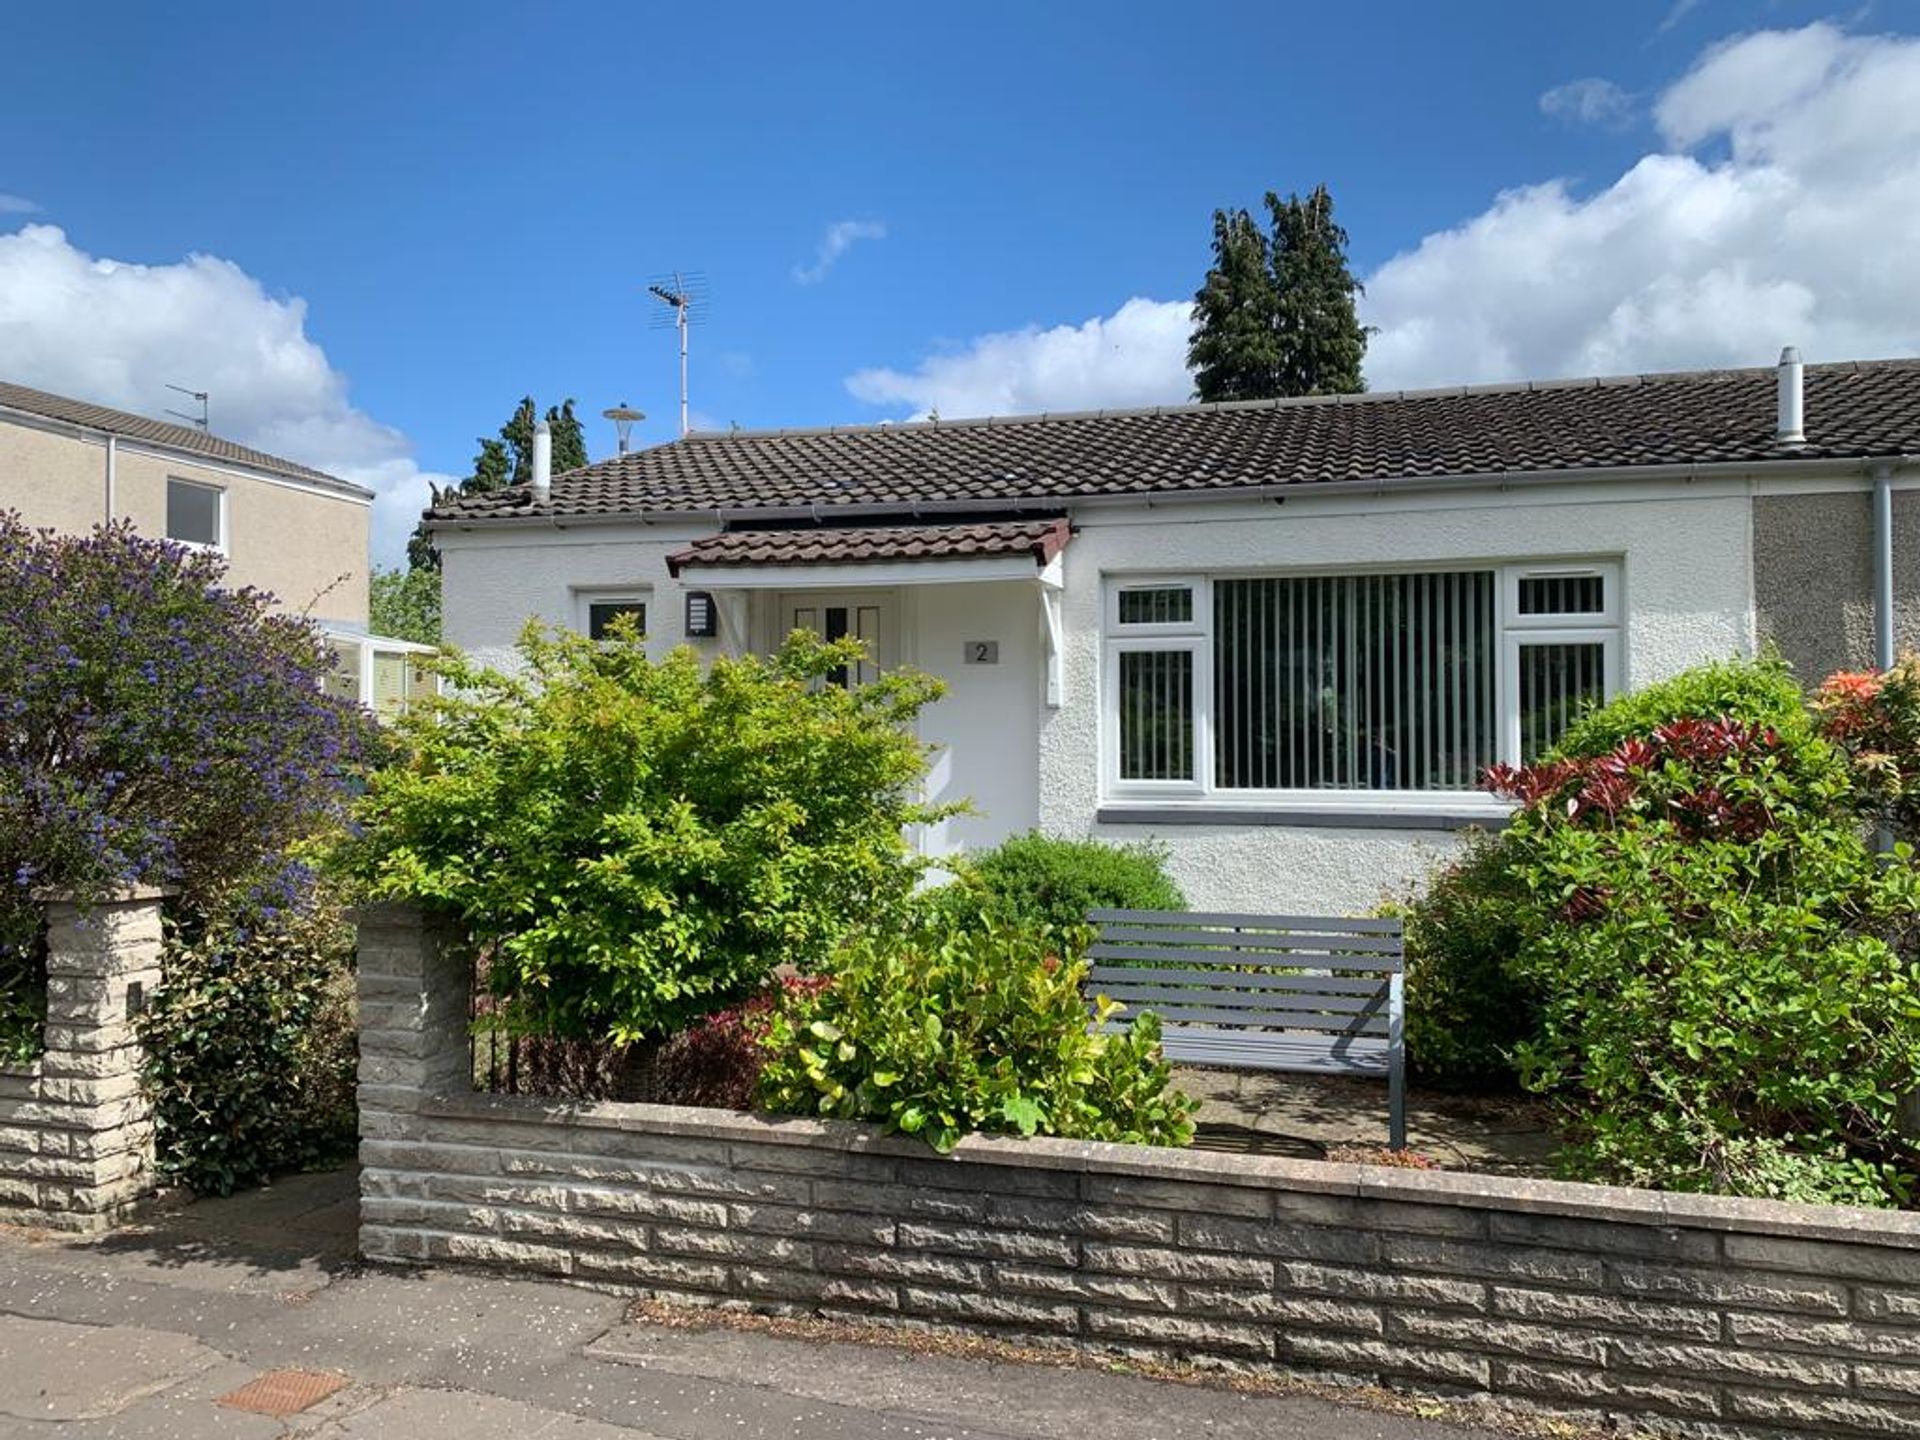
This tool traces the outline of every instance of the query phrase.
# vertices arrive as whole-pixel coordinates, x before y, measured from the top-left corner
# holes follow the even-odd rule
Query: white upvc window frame
[[[1602,644],[1605,694],[1610,700],[1624,688],[1623,565],[1617,558],[1590,560],[1429,562],[1330,569],[1240,570],[1190,574],[1109,575],[1103,583],[1101,689],[1099,711],[1100,789],[1103,800],[1132,803],[1207,803],[1228,807],[1409,813],[1483,808],[1492,816],[1510,808],[1479,790],[1233,789],[1213,784],[1214,637],[1212,584],[1215,579],[1280,578],[1309,575],[1387,574],[1476,571],[1493,572],[1497,602],[1495,638],[1495,700],[1503,763],[1519,764],[1521,723],[1518,705],[1520,653],[1528,645]],[[1122,653],[1180,651],[1193,653],[1193,776],[1179,780],[1123,780],[1120,775],[1119,657]],[[1597,576],[1603,580],[1601,612],[1524,616],[1519,613],[1520,581],[1525,578]],[[1118,599],[1124,591],[1188,587],[1194,596],[1191,622],[1122,624]]]
[[[176,485],[192,489],[212,492],[215,497],[215,539],[211,543],[179,538],[166,534],[167,541],[191,550],[225,556],[229,555],[229,490],[226,486],[169,474],[165,478],[168,492]],[[170,494],[163,496],[163,506],[170,506]],[[168,529],[163,512],[162,533]]]

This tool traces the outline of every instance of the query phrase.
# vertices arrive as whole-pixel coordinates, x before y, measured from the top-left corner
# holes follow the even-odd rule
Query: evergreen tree
[[[552,455],[552,472],[558,474],[584,467],[589,461],[583,428],[574,411],[575,400],[568,398],[560,407],[549,407],[546,417],[551,431]]]
[[[1358,321],[1355,302],[1362,290],[1347,264],[1345,231],[1333,221],[1333,199],[1323,184],[1306,197],[1268,193],[1265,201],[1272,225],[1272,236],[1263,235],[1246,210],[1214,212],[1213,263],[1195,299],[1188,362],[1195,376],[1197,398],[1206,401],[1257,399],[1364,391],[1361,367],[1369,332]]]
[[[1333,219],[1333,200],[1324,183],[1303,199],[1295,193],[1283,201],[1270,191],[1265,198],[1273,223],[1271,258],[1277,307],[1276,328],[1279,341],[1278,394],[1291,396],[1364,392],[1362,369],[1369,331],[1358,320],[1355,301],[1363,289],[1350,270],[1346,254],[1348,235]]]
[[[1270,247],[1246,210],[1214,212],[1213,264],[1194,300],[1194,327],[1189,345],[1188,364],[1194,374],[1198,399],[1209,402],[1264,398],[1274,395],[1278,369],[1277,304],[1270,265]]]
[[[532,448],[538,413],[532,396],[525,396],[499,432],[500,438],[511,458],[510,483],[514,485],[528,485],[532,476]]]
[[[460,493],[475,494],[492,492],[506,487],[511,481],[512,464],[506,445],[499,439],[480,437],[476,443],[481,447],[473,463],[472,473],[459,487]]]

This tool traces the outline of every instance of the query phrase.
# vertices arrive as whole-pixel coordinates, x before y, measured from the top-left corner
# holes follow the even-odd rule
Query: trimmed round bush
[[[1165,868],[1165,852],[1149,845],[1115,845],[1093,840],[1063,839],[1031,832],[1010,838],[993,848],[966,858],[954,883],[932,893],[932,905],[958,922],[1059,929],[1082,927],[1092,909],[1186,910],[1188,902]]]

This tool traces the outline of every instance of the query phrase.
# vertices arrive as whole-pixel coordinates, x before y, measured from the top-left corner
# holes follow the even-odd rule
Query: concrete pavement
[[[932,1353],[914,1347],[823,1341],[745,1330],[632,1323],[624,1298],[572,1287],[445,1270],[414,1272],[361,1268],[352,1261],[353,1180],[345,1173],[296,1177],[242,1198],[194,1205],[135,1230],[90,1240],[0,1229],[0,1436],[8,1440],[237,1440],[294,1435],[323,1440],[538,1437],[542,1440],[871,1440],[1273,1440],[1491,1440],[1500,1433],[1296,1395],[1264,1395],[1116,1373]],[[318,1394],[306,1409],[272,1413]]]

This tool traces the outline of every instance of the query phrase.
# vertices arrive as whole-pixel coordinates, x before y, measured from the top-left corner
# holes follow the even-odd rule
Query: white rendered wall
[[[648,623],[651,651],[658,655],[684,641],[684,591],[668,573],[665,556],[715,528],[706,525],[682,527],[640,526],[556,528],[508,527],[467,532],[444,531],[435,536],[442,555],[443,637],[479,661],[510,670],[515,668],[514,642],[530,616],[568,629],[580,625],[582,595],[591,592],[649,592]],[[722,611],[723,640],[689,642],[710,650],[727,643],[728,616]],[[738,639],[730,648],[744,648]]]
[[[1748,505],[1744,484],[1730,483],[1708,490],[1542,487],[1407,500],[1378,497],[1298,497],[1284,504],[1171,505],[1148,511],[1084,510],[1074,517],[1080,531],[1065,553],[1065,703],[1058,712],[1042,712],[1039,797],[1042,828],[1053,834],[1159,842],[1170,851],[1174,873],[1196,908],[1356,914],[1412,886],[1458,843],[1446,831],[1247,825],[1099,824],[1101,579],[1116,574],[1328,569],[1439,563],[1597,557],[1621,558],[1626,612],[1622,667],[1629,686],[1640,686],[1696,663],[1754,651]]]

